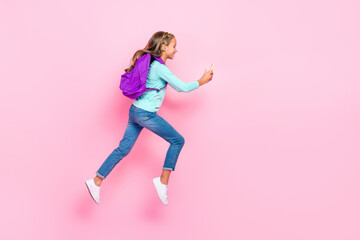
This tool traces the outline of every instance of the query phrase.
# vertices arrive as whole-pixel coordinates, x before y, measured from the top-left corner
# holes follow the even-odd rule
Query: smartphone
[[[213,69],[214,65],[213,63],[210,69],[210,71]]]

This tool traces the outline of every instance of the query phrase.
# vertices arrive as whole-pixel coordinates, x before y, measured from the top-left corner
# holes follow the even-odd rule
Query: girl
[[[159,109],[163,101],[166,90],[166,83],[179,92],[189,92],[212,80],[213,74],[212,70],[206,71],[199,80],[187,83],[183,82],[173,74],[166,65],[167,59],[173,59],[176,52],[176,39],[174,35],[168,32],[157,31],[150,39],[144,49],[136,51],[133,57],[131,66],[124,71],[129,72],[134,68],[137,59],[148,53],[159,58],[159,61],[155,60],[151,62],[147,76],[146,87],[161,89],[160,91],[149,91],[145,92],[139,97],[134,100],[129,110],[129,120],[123,138],[120,142],[119,146],[111,153],[98,170],[95,177],[86,181],[87,187],[92,197],[96,203],[100,204],[100,186],[102,182],[121,159],[128,155],[143,128],[146,128],[158,135],[170,143],[164,163],[161,176],[153,179],[154,185],[160,199],[164,205],[168,205],[167,196],[169,178],[171,171],[175,171],[175,166],[180,152],[184,144],[184,138],[165,120],[156,113]]]

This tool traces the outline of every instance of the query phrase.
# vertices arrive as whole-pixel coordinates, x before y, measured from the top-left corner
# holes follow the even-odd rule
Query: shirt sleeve
[[[162,64],[161,64],[159,68],[158,67],[158,72],[157,72],[160,77],[160,78],[169,83],[171,87],[173,87],[176,91],[181,92],[188,92],[193,90],[199,87],[199,85],[198,81],[195,81],[186,83],[182,81],[172,73],[168,67]]]

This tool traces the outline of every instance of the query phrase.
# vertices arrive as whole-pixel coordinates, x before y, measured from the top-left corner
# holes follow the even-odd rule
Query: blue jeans
[[[131,104],[129,111],[129,120],[122,140],[121,140],[119,145],[107,158],[96,173],[100,178],[106,178],[107,176],[119,161],[128,155],[135,143],[141,131],[144,127],[158,135],[170,143],[169,149],[168,149],[163,167],[162,169],[174,171],[177,160],[184,143],[184,138],[166,121],[155,112],[151,112],[138,108]]]

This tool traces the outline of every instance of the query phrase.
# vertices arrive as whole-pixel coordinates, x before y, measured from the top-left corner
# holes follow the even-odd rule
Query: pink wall
[[[325,239],[353,240],[360,239],[359,174],[360,108],[360,3],[354,0],[332,1],[309,0],[285,1],[276,0],[234,1],[57,1],[0,1],[0,21],[1,137],[1,239],[176,239],[209,239],[284,240]],[[102,185],[101,205],[96,205],[90,197],[84,182],[95,175],[96,170],[121,140],[127,121],[130,102],[118,89],[120,76],[136,50],[144,47],[151,35],[160,30],[173,32],[177,39],[178,54],[166,64],[184,82],[197,80],[214,62],[214,77],[212,82],[190,93],[179,93],[169,88],[159,114],[169,121],[187,140],[169,182],[169,206],[162,206],[152,184],[152,178],[160,175],[168,143],[147,130],[143,131],[131,153],[118,164]]]

